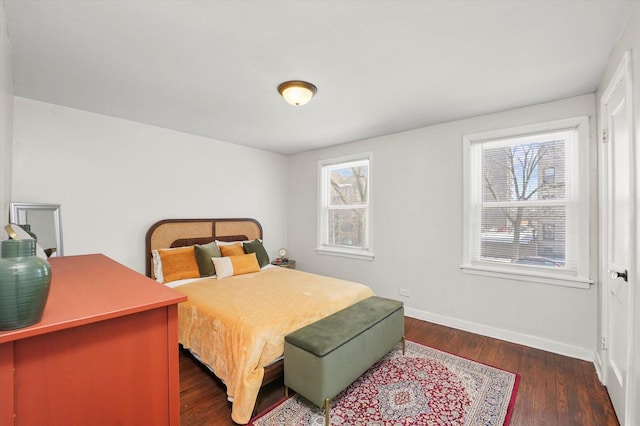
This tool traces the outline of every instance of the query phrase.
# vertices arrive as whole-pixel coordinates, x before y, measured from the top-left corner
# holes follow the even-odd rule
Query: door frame
[[[608,124],[608,117],[603,103],[609,99],[615,88],[623,81],[626,85],[626,97],[629,107],[627,113],[628,117],[631,155],[630,176],[630,229],[632,250],[628,272],[629,294],[628,301],[627,336],[626,373],[624,380],[625,405],[624,413],[617,413],[619,417],[626,419],[626,424],[633,420],[631,402],[635,400],[635,389],[632,382],[634,375],[633,364],[634,348],[637,344],[634,340],[635,301],[637,284],[637,269],[639,265],[636,259],[638,236],[636,231],[638,222],[636,207],[637,191],[640,184],[636,181],[640,176],[637,172],[639,150],[635,146],[633,99],[631,64],[631,52],[626,50],[614,74],[609,81],[600,101],[599,109],[600,117],[600,128],[598,140],[598,150],[599,154],[598,175],[599,196],[598,209],[599,214],[598,257],[600,290],[599,294],[600,318],[600,332],[602,339],[596,352],[596,367],[599,371],[601,382],[605,385],[607,378],[609,361],[607,348],[609,339],[608,331],[609,321],[607,297],[608,291],[608,256],[609,244],[607,228],[608,220],[607,202],[608,190],[608,145],[604,142],[607,138]]]

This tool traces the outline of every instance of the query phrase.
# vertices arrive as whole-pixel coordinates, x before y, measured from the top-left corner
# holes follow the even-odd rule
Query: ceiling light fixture
[[[317,92],[317,88],[313,84],[303,81],[288,81],[281,83],[278,87],[278,91],[289,104],[296,106],[300,106],[308,103]]]

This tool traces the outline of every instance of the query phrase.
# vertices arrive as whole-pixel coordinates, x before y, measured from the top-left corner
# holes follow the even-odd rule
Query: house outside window
[[[548,167],[544,169],[543,182],[545,184],[554,184],[555,182],[555,168],[553,167]]]
[[[371,162],[372,156],[370,152],[351,156],[322,160],[318,162],[319,180],[319,194],[318,253],[368,259],[373,259],[373,254],[371,234]]]
[[[589,287],[588,259],[589,233],[588,202],[588,118],[581,117],[519,128],[467,136],[463,137],[465,184],[463,271],[471,273],[578,287]]]

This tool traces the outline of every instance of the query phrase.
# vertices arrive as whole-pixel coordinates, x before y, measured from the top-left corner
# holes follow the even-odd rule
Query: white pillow
[[[255,272],[260,272],[260,267],[255,253],[249,253],[249,254],[226,257],[212,257],[212,261],[214,264],[216,271],[216,275],[217,279],[222,279],[227,277]]]
[[[241,243],[241,244],[246,243],[253,241],[254,240],[247,240],[229,241],[225,241],[215,240],[216,244],[219,246],[226,246]]]
[[[217,279],[222,279],[228,277],[233,276],[234,272],[233,266],[229,257],[211,257],[214,264]]]
[[[164,279],[162,271],[162,265],[161,258],[158,252],[158,250],[152,250],[152,256],[154,276],[156,281],[160,283],[164,283]]]

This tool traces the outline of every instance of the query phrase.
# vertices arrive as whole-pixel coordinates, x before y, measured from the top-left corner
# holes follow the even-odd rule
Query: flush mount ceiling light
[[[313,84],[303,81],[288,81],[280,84],[278,87],[278,91],[289,104],[296,106],[300,106],[308,103],[317,92],[317,88]]]

